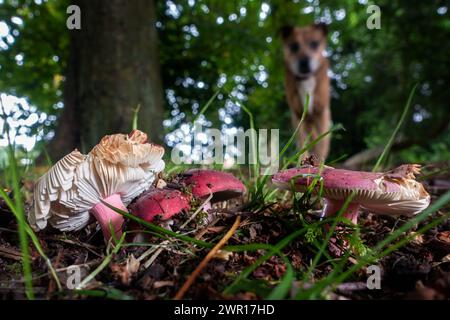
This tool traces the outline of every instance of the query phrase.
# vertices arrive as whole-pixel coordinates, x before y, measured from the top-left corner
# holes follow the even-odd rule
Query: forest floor
[[[123,299],[170,299],[174,297],[187,278],[203,259],[210,249],[172,238],[162,239],[153,233],[140,234],[139,245],[132,243],[138,233],[129,232],[124,243],[116,254],[109,255],[101,233],[94,222],[80,232],[65,234],[49,229],[38,234],[41,244],[57,271],[63,290],[59,291],[44,261],[34,247],[30,243],[34,291],[37,299],[73,299],[100,298]],[[366,268],[361,269],[336,286],[323,288],[320,295],[314,298],[340,299],[450,299],[450,218],[445,222],[416,237],[406,245],[377,261],[376,265],[381,266],[381,289],[368,289],[366,283],[368,276]],[[264,255],[267,251],[250,249],[243,251],[219,251],[200,274],[185,295],[185,299],[260,299],[268,297],[274,288],[286,274],[287,267],[283,259],[275,255],[260,264],[240,281],[230,286],[242,272]],[[300,215],[293,212],[292,202],[286,199],[284,203],[272,203],[259,210],[251,212],[237,210],[243,203],[230,203],[225,207],[215,208],[215,218],[206,225],[194,220],[190,225],[190,237],[210,243],[217,243],[234,223],[237,215],[241,215],[241,223],[227,245],[241,245],[257,243],[274,244],[301,227],[301,223],[313,223],[319,220],[317,215],[307,213]],[[308,269],[318,250],[312,243],[325,237],[319,231],[316,235],[300,236],[290,241],[282,251],[293,267],[294,275],[284,298],[294,298],[299,289],[313,287],[314,283],[330,274],[342,253],[330,244],[306,283],[298,276]],[[4,203],[0,203],[0,299],[25,299],[20,250],[16,222],[12,214]],[[363,248],[371,248],[407,221],[364,212],[360,219],[360,232]],[[432,196],[432,202],[450,189],[450,174],[446,173],[428,178],[423,182]],[[81,280],[104,262],[105,257],[112,257],[110,261],[82,291],[71,291],[66,287],[75,281],[73,265],[80,271]],[[409,236],[422,226],[450,210],[448,204],[408,232]],[[175,233],[188,216],[182,215],[176,218],[171,228]],[[346,256],[344,271],[356,263],[356,257]],[[137,228],[130,222],[124,227],[127,232]]]

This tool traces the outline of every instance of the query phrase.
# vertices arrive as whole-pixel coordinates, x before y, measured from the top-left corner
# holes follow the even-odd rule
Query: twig
[[[144,268],[146,269],[153,263],[162,251],[163,250],[168,248],[168,246],[167,245],[175,241],[168,239],[170,240],[165,240],[157,245],[149,249],[142,254],[142,255],[136,260],[141,261],[146,258],[146,257],[152,253],[154,253],[146,263],[145,261]],[[184,234],[188,234],[192,232],[192,231],[184,233]],[[179,233],[179,232],[180,231],[176,232]]]
[[[195,236],[196,239],[201,239],[205,233],[206,234],[209,230],[209,229],[215,225],[219,220],[219,218],[217,218],[214,220],[208,225],[204,228],[199,231]]]
[[[180,229],[184,229],[184,227],[190,223],[198,214],[211,199],[212,199],[213,195],[212,192],[205,201],[199,207],[189,218],[189,219],[184,222],[180,227]]]
[[[0,256],[14,260],[19,261],[22,259],[22,254],[21,252],[11,248],[3,247],[5,246],[0,246]]]
[[[165,243],[161,243],[161,247],[157,249],[157,251],[151,256],[149,260],[145,262],[144,267],[146,269],[154,262],[159,255],[164,249],[165,247],[164,245],[170,241],[166,240]]]
[[[241,220],[241,216],[237,216],[235,221],[233,225],[230,229],[218,243],[214,246],[188,278],[184,284],[174,297],[174,300],[179,300],[183,298],[185,294],[197,277],[201,272],[207,265],[217,252],[219,250],[225,245],[231,236],[232,236],[239,226]]]
[[[160,246],[164,244],[167,240],[165,240],[159,244],[155,245],[151,245],[151,248],[147,249],[142,255],[137,258],[137,261],[141,262],[143,260],[148,256],[157,250]]]
[[[32,241],[36,249],[44,260],[48,267],[57,285],[59,290],[62,290],[62,287],[50,260],[47,256],[43,250],[37,237],[34,232],[28,224],[25,222],[25,228],[26,232]],[[16,218],[17,219],[21,219],[14,204],[10,198],[5,192],[4,190],[0,188],[0,195],[4,200]]]
[[[83,248],[92,253],[98,257],[103,257],[103,255],[99,253],[94,250],[96,247],[89,244],[80,242],[81,241],[76,241],[68,239],[66,239],[54,236],[49,236],[44,238],[46,239],[61,242],[69,244]]]
[[[51,277],[50,280],[48,284],[47,295],[46,293],[47,299],[50,299],[55,289],[55,283]],[[55,263],[55,267],[60,264],[61,260],[63,256],[63,250],[60,250],[57,255]]]
[[[80,290],[84,288],[90,281],[94,279],[96,275],[102,271],[110,262],[111,261],[114,254],[117,254],[120,249],[122,244],[125,240],[126,232],[124,232],[116,245],[110,254],[108,254],[100,265],[82,281],[75,289]]]
[[[18,233],[17,230],[14,230],[6,228],[0,227],[0,231],[8,232],[13,233]]]
[[[74,265],[68,266],[70,267],[58,268],[54,270],[57,272],[59,272],[66,271],[71,268],[76,267],[80,267],[84,266],[89,267],[89,266],[97,264],[99,261],[97,260],[93,260],[93,261],[86,263]],[[0,285],[10,285],[15,282],[20,283],[24,283],[24,280],[15,280],[11,281],[0,281]],[[51,272],[47,272],[38,276],[34,276],[32,279],[33,281],[41,279],[50,275],[51,275]],[[14,289],[17,290],[17,288]]]
[[[89,267],[94,265],[98,263],[100,261],[96,260],[94,260],[86,263],[71,265],[67,267],[59,268],[56,269],[57,272],[61,272],[66,271],[72,268],[77,267],[81,268],[82,267]]]
[[[351,282],[347,283],[343,283],[339,285],[336,287],[336,291],[343,293],[355,291],[359,291],[368,289],[367,286],[368,285],[364,282]]]

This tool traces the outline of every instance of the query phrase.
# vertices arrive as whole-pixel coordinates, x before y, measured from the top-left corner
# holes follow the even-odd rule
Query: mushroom
[[[212,204],[217,202],[229,200],[245,194],[246,189],[243,183],[233,175],[229,173],[213,170],[192,169],[185,172],[180,175],[180,182],[190,189],[193,197],[205,201],[203,208],[206,211],[210,209]]]
[[[288,169],[275,174],[272,180],[275,185],[283,189],[290,189],[292,180],[296,191],[304,192],[311,184],[315,176],[320,176],[323,181],[323,196],[325,200],[322,216],[329,216],[337,213],[341,208],[347,197],[353,194],[353,197],[343,216],[349,219],[356,225],[360,207],[364,208],[372,212],[379,214],[397,216],[401,215],[412,216],[426,209],[430,203],[430,196],[421,183],[415,181],[415,174],[420,173],[420,165],[407,164],[385,173],[364,172],[339,169],[325,166],[321,167],[308,165],[297,168]],[[318,183],[312,192],[319,193]]]
[[[136,202],[132,204],[130,210],[132,214],[148,222],[153,222],[158,217],[163,221],[167,221],[173,216],[185,210],[189,210],[190,209],[188,197],[183,194],[179,190],[169,189],[152,188],[139,197],[139,198]]]
[[[44,229],[49,221],[52,226],[62,231],[70,231],[79,230],[88,224],[90,217],[89,213],[93,214],[100,224],[106,241],[111,237],[110,222],[116,235],[120,236],[124,217],[103,203],[105,202],[114,207],[126,211],[126,206],[136,197],[149,188],[158,173],[164,169],[164,162],[162,158],[164,151],[163,147],[147,142],[147,135],[139,130],[135,130],[128,134],[117,134],[105,136],[86,156],[75,150],[61,159],[45,174],[38,180],[34,192],[34,211],[30,212],[28,219],[32,227],[37,231]]]

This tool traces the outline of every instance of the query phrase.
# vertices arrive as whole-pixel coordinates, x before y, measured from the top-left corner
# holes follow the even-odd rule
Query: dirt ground
[[[144,299],[171,299],[209,250],[177,240],[168,242],[159,250],[153,247],[153,252],[148,252],[149,246],[125,245],[113,257],[111,263],[101,271],[89,285],[85,294],[75,294],[66,287],[71,281],[72,270],[69,266],[78,265],[82,278],[94,270],[105,258],[105,246],[101,232],[94,222],[80,232],[63,234],[51,229],[38,233],[41,244],[57,270],[64,290],[59,292],[48,271],[47,266],[34,247],[30,245],[32,258],[33,280],[36,297],[40,299],[85,299],[89,298]],[[444,223],[418,236],[408,244],[378,261],[382,274],[380,290],[368,290],[366,284],[367,274],[364,268],[333,289],[324,293],[324,297],[330,299],[450,299],[450,221],[448,218]],[[254,270],[246,281],[232,294],[224,295],[223,290],[248,266],[265,253],[259,249],[240,252],[220,251],[201,273],[186,294],[186,299],[260,299],[265,297],[286,272],[286,266],[280,258],[273,256]],[[235,220],[235,214],[241,214],[242,220],[239,228],[227,245],[239,245],[251,243],[265,243],[274,244],[300,227],[299,216],[292,213],[290,200],[285,203],[274,203],[261,210],[253,212],[235,212],[240,203],[229,203],[225,208],[215,208],[214,219],[206,225],[194,220],[190,226],[192,231],[189,236],[215,244],[231,226]],[[0,213],[0,299],[25,299],[22,279],[21,255],[14,217],[2,201]],[[375,215],[365,212],[360,219],[362,244],[370,248],[408,220]],[[298,237],[283,250],[296,271],[306,270],[317,252],[305,237]],[[444,174],[425,179],[424,184],[434,200],[450,189],[450,175]],[[158,244],[165,241],[153,235],[136,232],[128,235],[127,242],[138,241]],[[332,271],[332,265],[323,257],[313,272],[313,279],[321,279]],[[434,214],[411,232],[415,230],[450,209],[448,204],[442,210]],[[186,219],[186,215],[176,217],[171,228],[175,231]],[[295,289],[302,285],[299,281],[294,281],[288,298],[295,294]],[[318,221],[315,214],[304,214],[303,218],[310,222]],[[329,245],[327,253],[338,259],[339,253],[334,252]],[[135,230],[137,226],[129,222],[124,230]],[[355,263],[354,259],[348,259],[347,267]]]

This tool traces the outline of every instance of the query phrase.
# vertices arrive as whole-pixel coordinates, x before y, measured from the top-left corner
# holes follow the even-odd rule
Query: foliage
[[[169,132],[192,120],[198,113],[201,106],[220,88],[220,94],[206,115],[211,125],[229,128],[237,126],[249,127],[248,119],[236,102],[244,103],[254,116],[256,126],[262,128],[281,128],[282,138],[286,141],[292,132],[287,104],[284,97],[283,78],[284,68],[277,29],[285,24],[305,25],[317,20],[329,23],[329,54],[331,62],[333,95],[331,104],[334,122],[343,124],[346,130],[333,133],[331,158],[352,154],[366,148],[383,144],[399,116],[408,92],[415,83],[419,84],[405,127],[400,137],[409,148],[398,153],[399,161],[443,160],[449,157],[448,113],[447,109],[449,76],[447,72],[450,62],[448,58],[450,27],[445,1],[394,1],[377,1],[382,13],[380,30],[367,30],[366,25],[368,1],[290,1],[286,0],[258,1],[167,0],[157,2],[161,68],[167,103],[167,119],[164,124]],[[41,111],[53,115],[59,114],[69,47],[69,41],[65,23],[67,1],[4,0],[0,4],[0,23],[8,25],[9,34],[0,39],[0,91],[25,97]],[[167,141],[172,146],[180,137],[168,134]],[[45,122],[51,129],[53,122]]]
[[[343,124],[347,131],[334,133],[331,158],[352,154],[363,149],[380,145],[386,141],[401,112],[408,93],[416,82],[420,86],[406,121],[406,126],[400,138],[407,139],[411,149],[399,155],[411,161],[431,155],[437,160],[445,159],[448,154],[448,137],[445,133],[449,121],[446,102],[449,98],[446,87],[450,80],[446,71],[449,65],[447,42],[437,41],[449,37],[448,13],[443,1],[416,1],[413,6],[410,1],[377,1],[382,13],[381,30],[368,30],[366,26],[368,1],[240,1],[236,2],[198,1],[180,1],[176,2],[159,2],[160,18],[161,51],[164,70],[163,76],[175,120],[171,124],[175,127],[206,101],[218,87],[251,109],[257,127],[282,128],[282,137],[287,140],[291,132],[288,108],[284,97],[283,78],[284,68],[277,29],[284,24],[306,25],[315,21],[324,21],[329,24],[329,53],[331,61],[333,96],[331,104],[334,122]],[[236,105],[225,94],[218,96],[219,119],[226,120],[228,114],[234,115]],[[234,116],[234,123],[228,125],[249,126],[244,113]],[[217,119],[216,115],[210,113],[208,118]],[[437,154],[436,149],[445,151]]]
[[[284,154],[290,146],[292,133],[283,85],[283,63],[277,29],[287,23],[304,25],[321,20],[329,24],[330,40],[328,54],[332,63],[333,96],[332,105],[334,122],[343,124],[347,131],[337,131],[339,125],[333,128],[333,145],[331,158],[352,154],[362,149],[385,144],[396,126],[391,143],[399,129],[399,138],[408,148],[397,154],[397,159],[412,162],[445,160],[449,158],[450,135],[446,134],[449,117],[447,110],[449,74],[448,43],[439,39],[448,39],[450,27],[445,1],[433,1],[376,1],[382,12],[382,30],[367,30],[366,25],[368,1],[305,1],[269,0],[265,2],[245,0],[229,1],[197,0],[176,1],[157,1],[162,72],[169,114],[165,125],[170,132],[204,114],[212,125],[224,128],[239,127],[281,128],[283,140],[288,141],[279,158],[295,160],[306,150]],[[293,196],[293,208],[298,217],[301,228],[285,236],[274,244],[258,243],[225,246],[224,250],[235,252],[262,251],[263,255],[237,275],[223,292],[230,294],[243,290],[258,291],[267,299],[280,299],[286,297],[294,280],[310,281],[319,262],[325,259],[333,265],[333,271],[309,289],[299,291],[296,298],[322,298],[324,289],[335,286],[368,264],[381,258],[411,240],[411,235],[403,235],[449,202],[450,194],[446,193],[428,209],[401,226],[374,247],[369,248],[361,241],[359,227],[347,238],[355,253],[348,253],[336,263],[329,258],[326,248],[349,199],[337,216],[313,223],[306,221],[304,214],[314,206],[311,190]],[[34,112],[41,112],[52,116],[59,115],[69,48],[69,39],[65,24],[67,1],[0,0],[0,91],[25,98],[38,109],[28,109],[20,102],[13,113],[3,112],[5,133],[12,119],[18,121]],[[34,244],[60,289],[56,273],[33,231],[26,222],[20,175],[23,168],[15,164],[18,152],[8,145],[8,177],[3,186],[12,186],[13,197],[1,188],[1,196],[17,219],[23,254],[23,272],[29,298],[33,298],[32,273],[29,257],[28,238]],[[246,207],[260,210],[279,197],[270,187],[267,176],[257,177],[259,167],[254,166],[253,179],[249,179],[250,201]],[[302,235],[316,252],[308,268],[297,274],[283,250]],[[215,244],[171,231],[144,221],[128,213],[115,210],[162,239],[176,239],[182,243],[208,250]],[[275,287],[265,282],[248,279],[256,268],[273,256],[279,257],[286,266],[286,272]],[[114,248],[80,286],[85,285],[105,268],[122,246],[126,247],[125,232]],[[113,288],[104,290],[79,290],[78,294],[122,299],[130,297]],[[34,121],[26,133],[35,134],[41,129],[52,130],[54,123],[50,121]],[[419,234],[449,218],[448,212],[415,232]],[[408,113],[409,104],[403,109],[408,94],[416,82],[419,86]],[[350,257],[358,261],[355,265],[345,268]],[[322,226],[331,223],[331,228],[323,235]],[[393,151],[389,142],[383,155]],[[137,108],[132,126],[136,126]],[[406,118],[400,117],[404,109]],[[317,176],[315,183],[322,183]],[[286,166],[293,161],[284,161]]]
[[[19,96],[25,96],[43,112],[54,113],[56,109],[61,108],[56,104],[61,101],[62,93],[63,75],[67,62],[69,40],[65,23],[67,6],[66,1],[45,1],[22,0],[18,1],[4,1],[0,6],[0,20],[2,24],[7,25],[9,33],[6,37],[1,37],[0,44],[0,64],[2,72],[0,74],[0,90]]]

